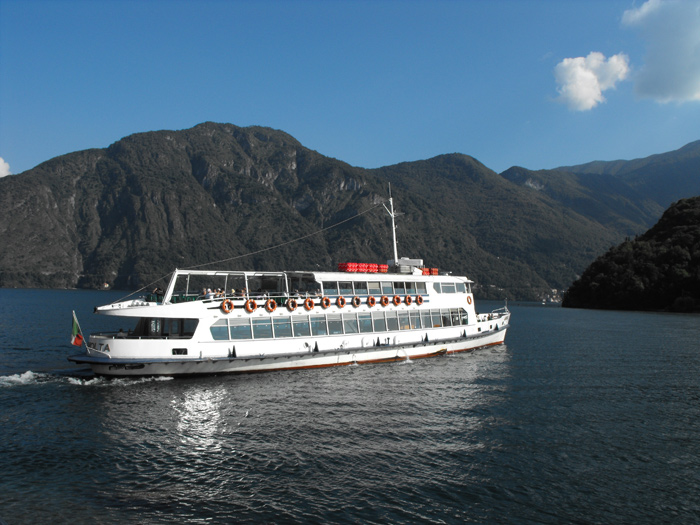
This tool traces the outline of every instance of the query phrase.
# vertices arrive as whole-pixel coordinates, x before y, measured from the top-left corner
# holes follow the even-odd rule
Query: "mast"
[[[389,208],[387,208],[385,204],[384,206],[391,218],[392,226],[393,248],[394,261],[394,265],[398,265],[398,260],[397,246],[396,233],[395,218],[397,214],[395,214],[393,206],[393,200],[391,196],[391,189],[389,184]]]

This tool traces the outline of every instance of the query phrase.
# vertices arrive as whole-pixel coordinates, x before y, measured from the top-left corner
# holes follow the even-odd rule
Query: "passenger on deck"
[[[205,295],[205,299],[210,299],[214,297],[214,293],[212,292],[211,288],[208,288],[206,291]]]

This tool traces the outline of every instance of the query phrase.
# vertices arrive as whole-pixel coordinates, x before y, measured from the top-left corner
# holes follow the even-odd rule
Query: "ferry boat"
[[[477,313],[470,279],[439,272],[437,268],[425,268],[421,259],[397,258],[393,202],[390,197],[388,211],[392,219],[395,258],[386,264],[340,263],[337,272],[315,271],[256,272],[252,271],[175,270],[165,291],[97,307],[96,314],[131,318],[134,327],[128,331],[93,333],[86,341],[86,353],[69,357],[71,362],[89,365],[97,376],[175,376],[199,374],[245,373],[400,361],[439,356],[503,343],[510,320],[508,305],[488,313]]]

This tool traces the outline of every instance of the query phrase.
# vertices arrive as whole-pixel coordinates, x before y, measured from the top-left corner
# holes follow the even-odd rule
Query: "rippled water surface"
[[[598,312],[512,305],[513,317],[506,345],[456,356],[401,363],[253,375],[170,379],[104,380],[68,364],[71,309],[75,309],[85,332],[106,328],[106,319],[91,315],[92,307],[119,298],[119,293],[33,290],[0,290],[0,518],[7,523],[216,523],[240,521],[293,522],[366,522],[671,523],[700,522],[700,316]]]

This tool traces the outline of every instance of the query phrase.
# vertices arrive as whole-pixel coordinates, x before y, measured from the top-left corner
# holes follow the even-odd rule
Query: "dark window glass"
[[[372,312],[372,316],[374,328],[374,331],[382,332],[387,330],[386,323],[383,311],[378,311],[376,312]]]
[[[214,340],[228,340],[228,327],[226,319],[220,319],[213,324],[210,329],[212,336]]]
[[[404,282],[395,282],[393,283],[394,287],[394,293],[397,295],[404,295],[405,293],[405,286]]]
[[[329,334],[334,335],[343,334],[343,326],[342,319],[340,314],[330,314],[326,317],[328,317],[328,324]]]
[[[411,311],[410,314],[410,318],[411,328],[413,329],[417,329],[421,328],[421,323],[420,312],[416,311]]]
[[[326,322],[325,315],[314,315],[310,317],[311,329],[313,335],[327,335],[327,327]]]
[[[368,293],[371,295],[377,295],[381,294],[380,282],[368,282]]]
[[[360,331],[363,333],[372,332],[373,330],[371,313],[358,313],[360,327]]]
[[[349,296],[353,294],[352,282],[340,282],[338,283],[339,287],[339,291],[340,295],[347,296]]]
[[[252,319],[254,339],[273,338],[272,328],[272,324],[269,318],[264,318],[260,319]]]
[[[431,310],[432,321],[432,325],[434,328],[443,326],[442,325],[442,319],[440,314],[440,310],[436,309],[432,309],[434,310]]]
[[[402,312],[399,312],[399,321],[400,329],[402,330],[406,330],[410,329],[409,315],[408,312]]]
[[[367,295],[368,291],[367,290],[367,283],[365,282],[355,282],[354,284],[355,294],[358,295]]]
[[[399,325],[396,311],[388,311],[390,312],[386,312],[386,316],[387,326],[388,330],[397,330],[399,329]]]
[[[337,282],[331,281],[324,281],[323,284],[323,294],[327,296],[334,295],[338,295],[338,287]]]
[[[293,317],[293,328],[295,336],[300,337],[308,336],[311,334],[309,325],[309,321],[308,316],[304,315],[300,317]]]
[[[231,319],[229,328],[230,334],[231,339],[235,339],[239,340],[244,339],[251,339],[252,337],[250,322],[248,318],[243,318],[239,319]]]
[[[391,282],[383,281],[385,282],[381,282],[382,294],[384,295],[391,296],[394,294],[393,287],[393,283]]]
[[[291,321],[290,317],[283,317],[273,318],[274,334],[276,338],[283,338],[292,337],[292,330]]]
[[[344,329],[346,334],[351,334],[358,333],[358,323],[357,319],[356,314],[352,313],[353,314],[343,314],[343,321]]]

